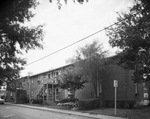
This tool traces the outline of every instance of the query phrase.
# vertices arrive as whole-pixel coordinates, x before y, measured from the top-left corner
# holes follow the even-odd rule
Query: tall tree
[[[98,95],[99,97],[99,91],[97,91],[101,88],[99,86],[101,85],[102,77],[102,76],[104,69],[105,58],[107,55],[107,51],[103,51],[102,44],[98,44],[100,43],[96,40],[94,41],[90,44],[86,44],[86,45],[76,50],[76,55],[74,59],[72,61],[75,65],[75,69],[80,72],[82,73],[84,78],[87,79],[92,82],[94,89],[96,98]]]
[[[30,21],[30,20],[34,15],[32,12],[31,8],[34,8],[39,4],[35,1],[37,0],[2,0],[0,3],[0,80],[9,82],[19,76],[19,71],[24,67],[22,67],[26,62],[24,59],[20,58],[18,54],[22,54],[25,50],[27,52],[28,50],[38,48],[42,48],[41,42],[43,37],[42,25],[41,27],[41,25],[34,27],[29,27],[24,25],[25,22]]]
[[[117,20],[118,22],[115,26],[110,28],[106,30],[106,32],[110,39],[109,42],[112,46],[113,47],[117,47],[121,49],[122,51],[123,52],[119,53],[120,59],[120,64],[134,70],[135,72],[134,71],[133,81],[137,83],[146,82],[144,83],[149,84],[150,80],[150,6],[149,8],[150,5],[148,0],[136,0],[134,5],[132,6],[134,7],[129,8],[129,11],[124,13],[120,13]]]

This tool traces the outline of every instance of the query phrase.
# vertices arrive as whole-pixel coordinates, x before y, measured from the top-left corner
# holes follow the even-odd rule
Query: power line
[[[75,42],[73,42],[73,43],[66,46],[62,48],[47,55],[32,62],[26,65],[27,66],[37,62],[48,57],[57,53],[63,50],[68,48],[69,47],[73,46],[73,45],[78,43],[90,37],[103,31],[111,27],[124,21],[129,18],[125,18],[120,21],[114,23],[102,29],[87,36]],[[137,14],[132,14],[134,15],[132,17],[135,15]]]

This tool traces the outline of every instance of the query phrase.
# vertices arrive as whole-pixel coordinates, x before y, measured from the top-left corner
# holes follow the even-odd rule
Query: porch
[[[51,83],[46,83],[48,84],[43,84],[43,86],[41,90],[37,96],[38,99],[42,99],[42,102],[45,104],[51,104],[49,105],[56,103],[54,102],[59,101],[59,90],[58,92],[59,89],[57,84]]]

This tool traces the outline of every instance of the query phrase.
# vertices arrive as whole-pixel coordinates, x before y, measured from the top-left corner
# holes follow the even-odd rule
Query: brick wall
[[[94,98],[95,95],[93,86],[92,82],[88,82],[86,83],[84,88],[76,91],[75,96],[77,98],[81,100],[89,99]]]
[[[135,96],[135,85],[131,80],[132,72],[128,70],[122,68],[122,67],[115,65],[110,65],[106,67],[106,70],[104,78],[102,82],[102,90],[103,100],[114,100],[114,89],[115,91],[113,84],[114,80],[118,80],[117,96],[118,100],[133,100],[135,99],[134,94]]]
[[[131,81],[132,71],[127,70],[117,65],[108,65],[106,68],[106,70],[104,76],[102,80],[102,98],[104,101],[107,100],[113,101],[114,99],[114,90],[115,90],[113,86],[114,80],[118,80],[119,85],[117,89],[117,96],[118,100],[135,100],[135,84]],[[89,83],[86,83],[84,88],[76,91],[76,98],[81,99],[89,99],[94,98],[95,95],[93,86],[92,82],[87,82]]]
[[[114,80],[118,80],[119,84],[119,85],[117,89],[117,96],[118,100],[134,100],[135,98],[135,84],[131,81],[132,71],[127,70],[117,65],[107,65],[106,68],[106,70],[103,77],[102,82],[102,98],[104,101],[107,100],[114,100],[114,89],[113,84]],[[81,100],[94,98],[95,96],[94,90],[92,82],[87,82],[85,85],[85,87],[83,89],[77,90],[75,95],[76,97],[77,98]],[[40,75],[36,75],[32,77],[31,78],[31,91],[35,89],[39,85],[37,81],[43,78],[44,77],[43,74],[38,74]],[[66,92],[62,90],[59,90],[59,96],[61,99],[65,98],[66,94]],[[45,73],[45,76],[49,76],[48,75],[49,72]]]

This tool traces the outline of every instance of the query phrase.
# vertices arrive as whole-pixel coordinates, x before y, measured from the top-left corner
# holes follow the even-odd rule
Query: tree
[[[61,0],[49,0],[50,3],[54,2],[52,1],[57,1],[58,8],[61,9],[62,5],[63,4]],[[83,4],[85,1],[88,2],[88,0],[72,0],[74,3],[77,2],[81,4]],[[68,2],[68,0],[63,0],[63,1],[66,5]]]
[[[85,1],[89,2],[87,1],[89,0],[72,0],[73,2],[78,1],[76,2],[83,3]],[[64,0],[64,1],[66,4],[68,0]],[[57,2],[62,2],[59,0],[57,0]],[[49,0],[51,2],[55,0]]]
[[[82,78],[82,74],[81,73],[77,73],[76,71],[72,69],[73,70],[66,70],[62,73],[60,77],[59,76],[58,84],[60,88],[68,90],[70,92],[72,92],[71,98],[75,98],[75,91],[83,88],[84,87],[84,83],[88,82]]]
[[[35,0],[4,0],[0,2],[0,28],[0,79],[2,82],[6,81],[7,83],[11,83],[10,82],[18,77],[19,77],[19,72],[22,68],[23,70],[23,65],[26,64],[26,61],[18,56],[21,54],[23,54],[24,50],[26,52],[31,49],[40,48],[42,48],[42,46],[41,42],[43,38],[43,34],[42,27],[41,25],[34,27],[29,27],[24,25],[25,22],[30,21],[30,20],[34,15],[32,12],[31,8],[35,8],[38,4]]]
[[[150,60],[149,62],[150,44],[149,39],[150,39],[149,35],[150,35],[150,12],[144,11],[143,6],[145,5],[141,4],[139,4],[143,1],[137,1],[135,5],[131,8],[130,9],[128,13],[123,13],[119,15],[118,20],[119,23],[114,26],[116,27],[113,27],[107,30],[107,35],[108,35],[110,39],[109,42],[112,46],[113,47],[119,47],[123,51],[119,54],[121,58],[120,62],[128,65],[130,69],[134,69],[136,74],[136,72],[140,72],[141,68],[143,69],[143,65],[145,65],[149,66]],[[136,82],[140,81],[141,77],[138,81]]]
[[[139,4],[145,9],[142,9],[144,13],[145,12],[150,12],[150,4],[149,0],[138,0],[141,2]]]
[[[79,3],[83,4],[85,1],[88,2],[88,0],[71,0],[75,3],[77,1]],[[61,5],[62,4],[60,0],[56,0],[58,5]],[[51,3],[55,0],[49,0],[50,4]],[[64,0],[64,1],[67,5],[68,0]]]
[[[95,40],[96,41],[94,41],[90,44],[86,44],[85,46],[81,47],[80,48],[76,50],[76,55],[74,59],[71,61],[74,63],[75,67],[76,70],[82,73],[84,78],[91,82],[92,82],[94,89],[96,98],[98,95],[99,97],[99,91],[103,75],[102,77],[102,75],[104,71],[105,58],[107,54],[107,51],[103,51],[102,44],[99,44],[99,42]]]
[[[120,62],[118,62],[124,66],[127,66],[127,68],[135,70],[134,71],[134,75],[132,80],[136,83],[146,82],[144,83],[148,84],[150,81],[150,76],[148,76],[150,72],[150,26],[150,5],[148,0],[136,0],[134,5],[131,8],[130,7],[128,12],[120,13],[117,20],[118,22],[115,26],[110,28],[106,30],[106,33],[109,37],[110,38],[109,43],[110,43],[112,47],[117,47],[121,49],[122,50],[118,55],[120,58]],[[146,75],[146,78],[143,78],[143,75]],[[145,67],[147,69],[146,72],[144,71]]]
[[[24,59],[17,57],[18,55],[16,54],[22,54],[22,51],[26,51],[26,52],[31,49],[40,48],[42,48],[41,42],[43,37],[42,25],[41,25],[34,27],[28,27],[24,25],[25,22],[30,20],[34,15],[31,9],[35,9],[38,4],[39,4],[38,0],[4,0],[0,1],[0,48],[1,46],[0,53],[0,79],[2,82],[6,80],[11,82],[11,79],[16,79],[19,75],[19,71],[23,68],[22,66],[27,63]],[[60,9],[61,8],[61,4],[60,0],[56,0]],[[84,0],[77,0],[80,4],[84,3]],[[67,4],[67,0],[63,0],[66,2]],[[48,1],[52,2],[52,0]],[[75,2],[76,0],[72,0]]]

